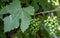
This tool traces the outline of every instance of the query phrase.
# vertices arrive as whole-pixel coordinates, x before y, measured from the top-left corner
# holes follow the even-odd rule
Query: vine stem
[[[60,10],[60,9],[55,9],[51,10],[40,12],[33,14],[35,15],[47,13],[51,12],[49,13],[56,11]]]

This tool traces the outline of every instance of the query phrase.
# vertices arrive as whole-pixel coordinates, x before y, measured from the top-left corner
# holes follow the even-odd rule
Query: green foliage
[[[35,11],[38,11],[39,7],[40,6],[36,3],[39,1],[33,0],[32,1],[31,5],[35,8]]]
[[[31,16],[29,15],[34,15],[34,11],[33,7],[29,6],[31,7],[28,7],[24,9],[23,10],[20,17],[22,21],[21,24],[21,29],[23,32],[29,27]]]
[[[1,19],[0,23],[3,23],[1,24],[0,25],[0,37],[2,38],[6,38],[7,37],[6,34],[7,33],[8,33],[7,36],[8,35],[12,38],[17,38],[15,37],[20,38],[36,38],[34,37],[39,38],[52,38],[52,35],[54,38],[58,29],[58,25],[60,25],[57,23],[60,23],[60,9],[59,0],[0,0],[0,19]],[[50,13],[54,12],[53,13],[53,14]],[[3,32],[1,31],[4,30]],[[10,32],[13,31],[12,33]],[[2,21],[4,22],[1,22]]]
[[[3,15],[1,13],[0,16],[1,20],[3,17]]]
[[[8,0],[0,0],[3,2],[10,1]]]

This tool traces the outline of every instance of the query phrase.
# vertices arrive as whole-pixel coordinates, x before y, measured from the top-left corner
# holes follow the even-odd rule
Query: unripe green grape
[[[50,26],[53,28],[56,26],[54,25]]]
[[[34,29],[33,25],[32,28],[33,29]]]
[[[54,16],[52,19],[49,15],[47,19],[48,20],[44,20],[45,25],[49,27],[49,30],[51,35],[55,34],[55,33],[57,29],[58,23],[57,16]]]
[[[52,35],[56,33],[52,32],[49,34]]]
[[[48,22],[46,22],[45,25],[48,25]]]
[[[55,23],[55,25],[58,25],[58,23]]]
[[[51,19],[50,15],[49,17],[48,15],[48,19]]]
[[[48,16],[47,20],[49,20],[49,21],[53,19],[49,16]]]
[[[52,29],[52,31],[55,31],[55,29]]]
[[[52,19],[57,19],[57,16],[56,16]]]
[[[53,22],[53,19],[49,20],[52,22]]]
[[[35,22],[32,26],[36,26]]]
[[[48,24],[48,26],[51,26],[51,24]]]
[[[45,19],[44,22],[47,22]]]
[[[36,25],[38,25],[37,21],[35,24]]]
[[[37,18],[37,21],[39,21],[39,18]]]
[[[53,28],[57,30],[57,27],[55,27]]]
[[[56,23],[59,21],[55,20],[52,22]]]
[[[41,22],[39,18],[35,18],[31,21],[30,25],[31,23],[30,28],[31,30],[29,31],[33,34],[37,34],[35,33],[39,30],[40,24]],[[31,25],[32,25],[32,26],[31,27]]]
[[[48,18],[46,20],[47,22],[50,21]]]
[[[36,21],[32,19],[30,23],[30,24],[34,24],[35,22]]]
[[[31,22],[34,23],[35,23],[35,19],[34,21]]]
[[[37,22],[38,24],[42,22],[40,21]]]

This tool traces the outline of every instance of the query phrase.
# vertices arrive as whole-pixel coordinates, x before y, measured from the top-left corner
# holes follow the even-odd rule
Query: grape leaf
[[[14,0],[11,4],[6,6],[5,8],[6,12],[7,12],[11,14],[10,16],[4,18],[4,32],[5,32],[15,29],[13,28],[17,28],[19,25],[19,19],[21,19],[21,29],[23,33],[28,27],[30,23],[31,15],[35,14],[34,13],[34,8],[31,6],[29,6],[25,8],[21,8],[21,5],[19,0]],[[5,12],[0,12],[4,14]],[[3,8],[2,11],[4,10]]]
[[[4,14],[8,13],[6,9],[6,7],[5,7],[0,10],[0,14]]]
[[[26,8],[23,8],[23,10],[21,14],[21,18],[22,20],[21,25],[21,29],[23,32],[27,29],[29,24],[30,24],[31,16],[29,16],[34,14],[34,10],[33,7],[30,6]]]
[[[19,25],[19,21],[17,17],[15,18],[17,19],[12,19],[12,15],[9,16],[4,18],[4,32],[5,32],[15,29],[13,28],[17,28]]]
[[[19,0],[14,0],[11,4],[6,6],[5,8],[6,12],[10,13],[11,15],[7,17],[4,18],[4,32],[5,32],[15,29],[13,28],[17,28],[19,25],[19,20],[20,12],[19,11],[21,7],[20,8],[20,4]],[[3,8],[1,13],[6,13],[2,11],[4,11],[4,10]],[[18,8],[19,8],[19,9],[18,10]]]

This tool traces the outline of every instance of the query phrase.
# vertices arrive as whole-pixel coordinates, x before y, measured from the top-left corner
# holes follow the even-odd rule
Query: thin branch
[[[60,10],[58,9],[59,10],[54,9],[52,10],[45,11],[41,12],[35,13],[35,15],[47,13],[51,12],[49,13]]]

